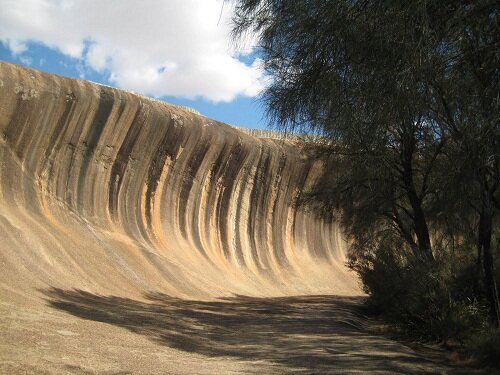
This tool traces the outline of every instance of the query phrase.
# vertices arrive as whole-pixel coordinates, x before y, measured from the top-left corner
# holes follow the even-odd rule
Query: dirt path
[[[7,374],[41,373],[54,374],[345,374],[400,374],[457,373],[470,374],[471,370],[446,365],[444,354],[440,360],[424,358],[413,350],[395,341],[371,333],[367,330],[368,320],[357,312],[362,298],[328,296],[265,298],[234,297],[213,301],[193,301],[174,298],[159,294],[146,295],[142,301],[113,296],[103,296],[76,290],[49,289],[41,292],[46,302],[37,309],[23,308],[14,309],[6,304],[2,305],[1,353],[0,372]],[[16,347],[23,347],[23,352],[16,351]]]

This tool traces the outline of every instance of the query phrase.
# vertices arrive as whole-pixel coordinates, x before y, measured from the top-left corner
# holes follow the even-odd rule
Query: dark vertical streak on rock
[[[302,167],[300,173],[296,178],[296,187],[299,193],[295,201],[290,202],[290,204],[295,206],[293,210],[294,214],[293,217],[293,221],[291,231],[292,238],[296,238],[296,228],[297,216],[300,210],[301,202],[301,195],[304,190],[306,183],[313,165],[311,162],[305,163],[304,169]]]
[[[269,173],[270,163],[270,156],[267,154],[266,149],[262,149],[262,153],[259,160],[253,186],[251,191],[249,216],[248,234],[251,245],[251,253],[255,263],[258,268],[262,268],[262,263],[266,269],[268,265],[267,258],[259,254],[259,250],[261,247],[261,243],[257,243],[257,238],[262,239],[265,244],[267,213],[265,207],[269,188],[264,183],[264,176]],[[260,220],[263,224],[263,233],[259,233],[260,225],[258,228],[257,224]]]
[[[276,180],[276,189],[281,190],[274,199],[272,210],[273,230],[272,234],[273,242],[273,247],[277,260],[280,265],[284,265],[288,264],[286,257],[284,253],[283,234],[285,231],[286,223],[282,222],[286,219],[286,214],[282,209],[282,204],[288,197],[287,186],[283,186],[284,178],[285,177],[284,173],[287,162],[286,154],[281,153],[277,173],[274,173]],[[301,168],[301,164],[296,164],[295,166],[296,170]]]
[[[100,92],[99,103],[97,111],[90,129],[86,138],[86,154],[91,155],[94,153],[97,146],[100,138],[113,107],[114,103],[114,93],[112,89],[108,87],[102,86]]]
[[[48,143],[44,153],[45,159],[49,159],[50,155],[55,153],[59,150],[61,140],[64,139],[64,135],[68,127],[69,123],[72,118],[76,102],[76,98],[75,100],[66,100],[65,108],[63,114],[59,118],[57,122],[57,126],[53,128],[52,134],[50,135]]]
[[[230,214],[229,210],[233,193],[234,186],[241,167],[242,163],[246,156],[245,150],[242,146],[241,141],[232,145],[230,150],[229,159],[227,160],[222,182],[223,182],[223,188],[222,193],[219,198],[217,214],[218,226],[224,255],[227,259],[231,259],[230,244],[230,238],[228,238],[228,221]]]
[[[195,179],[210,148],[210,142],[206,139],[202,138],[199,142],[191,159],[187,169],[188,173],[188,181],[182,186],[181,196],[195,195],[191,192],[194,179]],[[202,204],[201,197],[202,191],[200,190],[193,199],[195,199],[195,206],[191,213],[191,236],[198,251],[210,261],[208,255],[202,245],[200,230],[198,219],[202,212],[200,205]],[[187,238],[187,233],[182,229],[188,226],[180,221],[181,233],[183,237]],[[179,213],[179,219],[181,220],[186,217],[185,211],[183,214]],[[199,189],[203,189],[202,185]],[[181,206],[184,208],[187,206]]]
[[[183,237],[187,238],[186,210],[187,204],[196,175],[209,148],[209,144],[202,139],[197,142],[197,146],[193,150],[187,163],[185,172],[183,175],[179,196],[179,202],[184,202],[186,203],[179,206],[179,212],[178,214],[180,231]],[[193,228],[194,233],[198,233],[198,228],[196,224]],[[197,215],[197,212],[193,212],[193,215]]]
[[[78,196],[78,207],[80,211],[84,208],[83,198],[84,199],[85,184],[88,170],[90,163],[98,144],[100,138],[104,130],[108,118],[111,113],[114,103],[114,92],[110,87],[101,86],[98,109],[97,110],[91,126],[85,141],[86,145],[83,154],[82,164],[78,178],[78,188],[77,192]]]
[[[237,198],[236,211],[236,220],[235,227],[240,229],[241,225],[241,219],[243,215],[242,209],[243,207],[243,200],[244,196],[243,191],[247,190],[248,182],[248,174],[247,170],[243,167],[241,179],[241,190]],[[243,267],[247,267],[243,254],[242,247],[241,234],[239,230],[234,233],[235,237],[235,247],[234,251],[236,259],[239,265]],[[242,160],[242,166],[244,166],[245,160]]]
[[[124,140],[121,145],[111,170],[111,178],[109,185],[108,205],[110,213],[116,218],[118,210],[118,198],[123,178],[131,153],[140,131],[146,119],[143,105],[141,103],[136,112],[133,120],[128,129]]]
[[[151,202],[154,197],[167,157],[169,157],[174,162],[180,146],[181,148],[184,133],[181,127],[175,125],[175,120],[168,119],[164,126],[164,134],[155,152],[149,168],[146,184],[147,184],[145,213],[148,227],[151,227],[151,221],[152,217],[151,212]]]
[[[226,182],[227,177],[226,174],[229,167],[229,163],[231,162],[232,150],[232,144],[227,149],[227,153],[224,153],[224,157],[221,161],[221,166],[218,168],[217,173],[216,181],[221,183],[215,188],[218,190],[220,189],[220,194],[218,194],[216,203],[215,218],[217,225],[217,229],[221,247],[222,247],[222,252],[224,256],[227,260],[230,260],[230,253],[228,249],[226,231],[227,217],[223,216],[224,208],[224,197],[227,193],[226,194],[226,189],[228,189],[228,185]]]
[[[206,223],[211,223],[213,216],[218,214],[217,208],[216,199],[219,187],[219,179],[222,172],[224,160],[228,159],[227,158],[227,151],[229,147],[228,143],[224,143],[215,160],[210,171],[210,181],[209,194],[207,204],[207,208],[204,219]],[[210,238],[211,234],[209,225],[207,225],[205,235],[208,238]]]
[[[117,116],[119,122],[121,118],[125,110],[126,106],[126,100],[122,97],[121,97],[118,111]]]
[[[14,112],[8,125],[4,133],[4,137],[6,142],[13,150],[18,157],[22,160],[23,156],[23,148],[19,146],[20,139],[23,133],[25,127],[29,126],[32,109],[31,111],[32,104],[27,101],[21,99],[19,95],[18,96]]]
[[[57,121],[57,126],[53,128],[52,134],[50,135],[47,146],[44,153],[44,164],[43,168],[46,168],[46,172],[49,177],[49,182],[53,173],[54,165],[54,158],[64,146],[62,143],[68,131],[70,124],[73,119],[76,106],[78,102],[76,97],[72,96],[69,101],[66,97],[64,111]],[[66,187],[68,183],[68,180],[66,180]]]

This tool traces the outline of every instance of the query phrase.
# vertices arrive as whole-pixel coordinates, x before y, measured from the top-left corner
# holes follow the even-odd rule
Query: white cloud
[[[22,56],[21,55],[20,60],[24,65],[29,66],[33,63],[33,59],[27,56]]]
[[[237,95],[254,96],[263,88],[264,80],[258,61],[249,66],[237,59],[239,55],[250,53],[246,45],[237,50],[231,44],[229,36],[232,10],[230,4],[221,0],[12,0],[0,0],[0,38],[13,53],[19,54],[26,51],[28,41],[42,43],[63,53],[100,72],[108,72],[112,83],[120,87],[156,96],[170,95],[189,98],[202,97],[214,101],[232,101]]]

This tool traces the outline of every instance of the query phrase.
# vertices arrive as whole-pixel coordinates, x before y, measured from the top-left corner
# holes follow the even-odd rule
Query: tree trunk
[[[402,178],[410,205],[412,209],[412,218],[415,234],[417,238],[417,243],[420,254],[424,259],[432,261],[434,258],[432,252],[429,231],[424,211],[422,207],[422,200],[417,193],[414,181],[413,156],[415,145],[415,140],[413,131],[409,131],[403,128],[407,132],[403,132],[402,139],[401,166],[402,164]]]
[[[495,276],[493,256],[491,249],[492,223],[493,213],[493,204],[488,192],[486,190],[483,194],[483,203],[479,221],[480,223],[478,237],[478,242],[482,250],[483,258],[483,265],[484,269],[486,290],[488,301],[490,305],[490,316],[492,321],[495,326],[500,326],[500,305],[497,286]]]
[[[484,268],[483,264],[482,247],[483,239],[479,229],[479,233],[477,243],[477,251],[476,268],[473,283],[473,294],[477,299],[480,295],[480,283],[482,278],[482,274],[481,270]],[[483,215],[480,215],[479,223],[478,228],[481,228],[482,226]]]
[[[412,219],[414,227],[415,234],[417,238],[417,243],[420,255],[429,260],[433,260],[433,256],[431,247],[429,231],[422,205],[422,201],[418,195],[415,188],[413,176],[413,171],[411,157],[410,157],[402,163],[404,169],[403,176],[403,180],[405,187],[407,197],[411,206],[413,215]]]
[[[412,207],[414,217],[413,218],[415,229],[415,234],[417,238],[417,241],[420,252],[427,258],[432,261],[433,257],[431,247],[429,231],[425,216],[421,204],[421,202],[416,193],[412,185],[408,192],[408,196],[410,203]]]

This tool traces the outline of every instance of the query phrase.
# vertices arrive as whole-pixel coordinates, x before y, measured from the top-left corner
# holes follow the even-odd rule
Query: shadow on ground
[[[113,296],[102,296],[79,290],[67,290],[52,288],[44,291],[50,306],[84,319],[102,322],[125,328],[137,334],[144,335],[156,343],[184,351],[196,353],[212,357],[234,357],[241,360],[262,361],[273,363],[285,372],[300,374],[321,374],[356,371],[364,373],[371,372],[417,374],[440,372],[449,368],[436,361],[423,358],[408,348],[398,343],[368,332],[364,327],[366,320],[358,311],[363,298],[331,296],[321,296],[266,298],[233,297],[212,301],[184,300],[157,293],[145,295],[145,300],[141,301]]]

